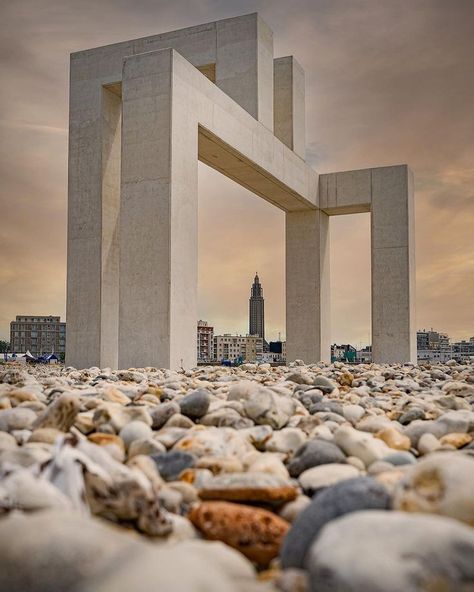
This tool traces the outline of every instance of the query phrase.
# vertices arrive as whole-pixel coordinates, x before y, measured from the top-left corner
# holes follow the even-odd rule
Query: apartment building
[[[28,315],[24,316],[16,316],[16,319],[10,323],[10,352],[23,353],[30,351],[33,356],[54,353],[60,356],[65,354],[66,346],[66,323],[61,321],[59,316],[37,316]]]

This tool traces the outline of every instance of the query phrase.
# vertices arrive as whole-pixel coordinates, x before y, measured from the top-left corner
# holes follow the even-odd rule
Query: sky
[[[68,92],[69,53],[75,51],[257,11],[274,31],[275,56],[294,55],[306,72],[306,159],[319,173],[404,163],[414,169],[416,184],[416,222],[417,328],[433,327],[458,339],[474,336],[474,0],[292,0],[190,0],[3,0],[0,4],[0,314],[0,339],[9,338],[9,322],[18,314],[56,314],[65,317]],[[284,213],[200,163],[199,167],[199,317],[208,320],[218,332],[248,332],[248,300],[253,276],[257,270],[264,288],[267,338],[275,339],[285,334],[284,274]],[[369,214],[331,217],[332,341],[357,345],[370,343],[370,257]]]

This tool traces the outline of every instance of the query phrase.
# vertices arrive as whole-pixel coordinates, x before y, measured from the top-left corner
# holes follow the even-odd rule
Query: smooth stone
[[[232,428],[202,427],[200,426],[191,430],[173,446],[175,450],[187,451],[191,452],[197,456],[236,456],[242,458],[246,453],[255,450],[252,445],[239,431]]]
[[[27,442],[40,442],[45,443],[54,444],[57,438],[65,435],[65,433],[55,428],[36,428],[31,434]]]
[[[362,406],[354,404],[343,405],[343,417],[354,425],[363,418],[366,412]]]
[[[314,493],[320,489],[328,487],[341,481],[357,477],[361,474],[354,466],[346,464],[324,464],[309,469],[300,474],[298,480],[304,492],[311,497]]]
[[[35,448],[22,446],[15,449],[3,450],[0,454],[0,464],[4,464],[9,463],[13,465],[17,465],[23,467],[29,467],[36,464],[41,464],[50,460],[51,456],[51,452],[48,451],[41,448]]]
[[[269,452],[278,452],[287,454],[291,454],[301,447],[302,444],[306,441],[307,437],[305,433],[301,429],[294,427],[287,427],[278,431],[274,431],[272,435],[265,444],[265,449]]]
[[[312,414],[323,412],[327,412],[334,413],[338,415],[343,416],[343,407],[339,402],[335,401],[327,400],[327,399],[310,406],[309,411]]]
[[[356,425],[357,430],[374,434],[383,430],[388,427],[392,427],[392,424],[389,418],[384,415],[370,415],[372,416],[367,416],[361,419]]]
[[[268,473],[258,473],[249,472],[245,473],[229,473],[216,476],[209,480],[204,487],[199,490],[199,496],[203,499],[210,500],[241,501],[250,502],[283,503],[295,499],[297,495],[297,490],[289,481]]]
[[[468,590],[474,578],[474,531],[468,527],[450,519],[441,517],[374,510],[351,513],[329,523],[311,548],[306,564],[310,572],[311,592],[335,590],[374,592],[425,592],[429,590],[457,591]]]
[[[267,567],[271,560],[277,557],[282,540],[288,530],[289,524],[278,516],[264,509],[226,502],[213,501],[202,503],[191,510],[189,517],[194,526],[200,530],[205,538],[221,541],[238,550],[261,567]]]
[[[211,400],[209,392],[204,389],[199,389],[187,395],[179,401],[179,404],[182,414],[194,420],[203,417],[208,411]]]
[[[172,402],[162,403],[150,409],[150,415],[152,419],[152,430],[158,430],[163,427],[166,423],[171,417],[173,415],[180,412],[180,407],[176,402],[170,401]]]
[[[304,570],[291,568],[283,571],[276,577],[275,582],[276,589],[280,592],[308,592],[309,586],[308,573]]]
[[[394,502],[394,508],[408,512],[425,512],[447,516],[465,522],[474,527],[474,457],[457,452],[435,452],[425,457],[415,465],[411,469],[400,482],[395,493]]]
[[[389,427],[385,428],[375,434],[375,437],[380,439],[386,443],[390,448],[398,450],[407,451],[411,449],[411,443],[410,439],[394,427]]]
[[[420,454],[425,455],[435,451],[440,448],[441,444],[439,440],[433,434],[429,433],[425,433],[419,438],[417,446],[418,450]]]
[[[322,529],[326,524],[343,515],[365,509],[388,509],[390,505],[390,497],[386,489],[372,478],[364,477],[359,477],[354,479],[345,480],[325,489],[314,497],[309,505],[297,516],[284,540],[281,551],[281,564],[284,569],[293,568],[304,568],[307,555],[313,542],[319,535]]]
[[[174,450],[165,453],[155,454],[151,456],[157,467],[160,475],[167,481],[174,481],[178,479],[180,475],[184,470],[195,466],[197,460],[195,455],[188,452],[184,452],[179,450]]]
[[[175,489],[170,488],[165,485],[160,488],[158,492],[158,499],[161,505],[169,512],[175,514],[180,514],[181,508],[183,501],[183,497],[181,493]]]
[[[96,432],[88,435],[88,440],[93,443],[100,446],[105,447],[113,446],[119,449],[125,454],[125,444],[121,437],[115,434],[111,434],[99,432]]]
[[[242,429],[240,432],[246,439],[250,443],[258,450],[264,451],[266,446],[267,441],[271,438],[274,432],[270,426],[266,425],[257,425],[252,427]]]
[[[128,459],[132,458],[138,455],[150,455],[162,453],[166,453],[166,447],[160,442],[149,437],[135,440],[129,445],[128,452]]]
[[[262,453],[256,452],[254,458],[251,462],[247,463],[247,457],[245,457],[245,462],[247,466],[247,472],[252,473],[266,473],[274,475],[285,480],[289,480],[289,474],[286,467],[278,455],[273,453]]]
[[[126,405],[130,403],[130,398],[125,395],[121,390],[114,386],[110,386],[102,389],[98,392],[104,400],[112,402],[121,404],[122,405]]]
[[[318,375],[314,380],[313,385],[324,393],[329,394],[333,392],[337,388],[337,384],[332,380],[321,375]]]
[[[16,449],[18,445],[16,440],[13,435],[9,434],[8,432],[0,431],[0,451],[7,450],[12,450]]]
[[[166,422],[165,427],[178,427],[182,428],[187,429],[194,427],[194,422],[190,418],[185,416],[180,413],[172,415],[168,421]]]
[[[81,405],[80,399],[76,396],[68,394],[63,394],[52,403],[47,408],[36,420],[33,425],[34,428],[54,428],[66,432],[71,428],[80,409]]]
[[[173,481],[167,483],[168,489],[176,490],[181,494],[183,503],[190,504],[199,501],[199,497],[196,489],[193,485],[183,481]]]
[[[320,465],[346,462],[346,457],[339,447],[331,442],[320,439],[315,439],[305,443],[298,449],[288,465],[289,474],[293,477],[297,477],[303,472],[313,467]]]
[[[348,456],[346,459],[347,464],[350,464],[362,472],[365,471],[365,465],[362,460],[354,456]]]
[[[138,440],[146,439],[152,436],[152,431],[149,425],[141,421],[135,420],[125,425],[120,431],[119,434],[120,437],[124,443],[127,450],[133,441]]]
[[[150,414],[145,406],[132,406],[130,405],[125,407],[117,403],[104,402],[94,410],[93,420],[96,427],[97,431],[104,431],[102,428],[103,424],[107,424],[111,425],[114,431],[118,433],[129,423],[133,421],[140,421],[150,426],[152,425],[152,420]]]
[[[157,432],[154,433],[153,438],[154,439],[160,442],[168,449],[172,448],[175,444],[181,440],[189,431],[183,428],[169,427],[167,428],[163,428]]]
[[[381,459],[381,463],[382,462],[388,463],[394,466],[398,466],[416,464],[416,458],[410,452],[402,451],[393,453],[389,454]]]
[[[206,414],[199,421],[200,425],[220,427],[229,427],[240,430],[251,427],[254,425],[253,421],[247,417],[243,417],[237,410],[227,407],[222,407]]]
[[[319,439],[323,440],[332,441],[334,438],[333,434],[328,424],[323,424],[317,426],[313,429],[309,435],[310,439]],[[338,425],[336,423],[333,428],[337,429]]]
[[[457,449],[461,448],[469,444],[474,439],[470,434],[462,433],[450,433],[441,437],[439,442],[442,445],[448,444],[452,446]]]
[[[1,505],[2,509],[33,511],[48,509],[72,509],[72,505],[68,497],[48,481],[44,479],[36,478],[28,469],[19,469],[3,478],[0,485],[2,492],[7,495],[2,495]]]
[[[416,420],[424,420],[426,416],[424,411],[420,408],[416,407],[412,407],[401,415],[398,420],[401,425],[407,425]]]
[[[362,432],[348,426],[340,426],[334,434],[334,442],[348,455],[359,457],[368,467],[374,460],[379,460],[391,453],[391,450],[383,441],[375,438],[367,432]]]
[[[281,517],[290,523],[293,523],[298,515],[311,503],[311,498],[305,495],[298,495],[296,499],[287,503],[280,509],[279,514]]]
[[[9,432],[17,430],[27,429],[31,427],[37,418],[36,414],[28,408],[17,407],[15,408],[0,410],[0,431]]]
[[[246,415],[257,424],[269,425],[274,429],[280,429],[287,424],[294,410],[294,403],[292,399],[278,394],[267,388],[261,387],[255,392],[251,398],[245,400],[244,407]]]
[[[199,468],[209,469],[215,475],[223,473],[234,473],[243,472],[243,464],[237,457],[225,457],[205,456],[198,459],[197,466]]]
[[[244,401],[254,396],[254,394],[258,391],[260,387],[259,383],[253,381],[247,380],[240,380],[235,384],[230,387],[227,398],[228,401]]]
[[[382,460],[378,460],[373,462],[367,469],[367,474],[373,476],[386,472],[390,471],[395,470],[394,465]]]

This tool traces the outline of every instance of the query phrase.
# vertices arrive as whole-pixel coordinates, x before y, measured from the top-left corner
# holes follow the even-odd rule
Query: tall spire
[[[256,272],[254,281],[251,287],[251,293],[249,301],[249,335],[258,335],[264,339],[265,338],[264,317],[264,306],[263,289],[258,276],[258,272]]]

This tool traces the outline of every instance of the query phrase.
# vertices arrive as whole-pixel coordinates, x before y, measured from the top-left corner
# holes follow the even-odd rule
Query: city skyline
[[[299,2],[299,10],[289,15],[285,2],[241,2],[237,9],[222,2],[197,3],[183,11],[179,0],[171,7],[138,0],[133,7],[107,0],[99,5],[86,1],[79,10],[74,3],[47,0],[40,16],[31,0],[6,6],[0,27],[7,50],[0,57],[4,73],[0,148],[2,183],[0,190],[2,259],[0,265],[0,339],[8,339],[10,321],[18,314],[49,314],[65,316],[65,258],[67,158],[67,75],[69,51],[258,10],[274,29],[277,56],[292,52],[306,69],[308,157],[320,173],[338,169],[407,161],[416,175],[417,263],[417,327],[436,326],[458,339],[469,338],[474,324],[472,301],[474,270],[473,241],[473,121],[470,114],[473,85],[470,75],[472,3],[459,0],[450,3],[419,1],[415,7],[404,2]],[[285,329],[283,213],[200,164],[199,317],[212,318],[217,331],[246,333],[248,277],[257,267],[266,281],[266,328],[269,341]],[[332,342],[369,343],[370,329],[369,223],[367,214],[332,220]]]

